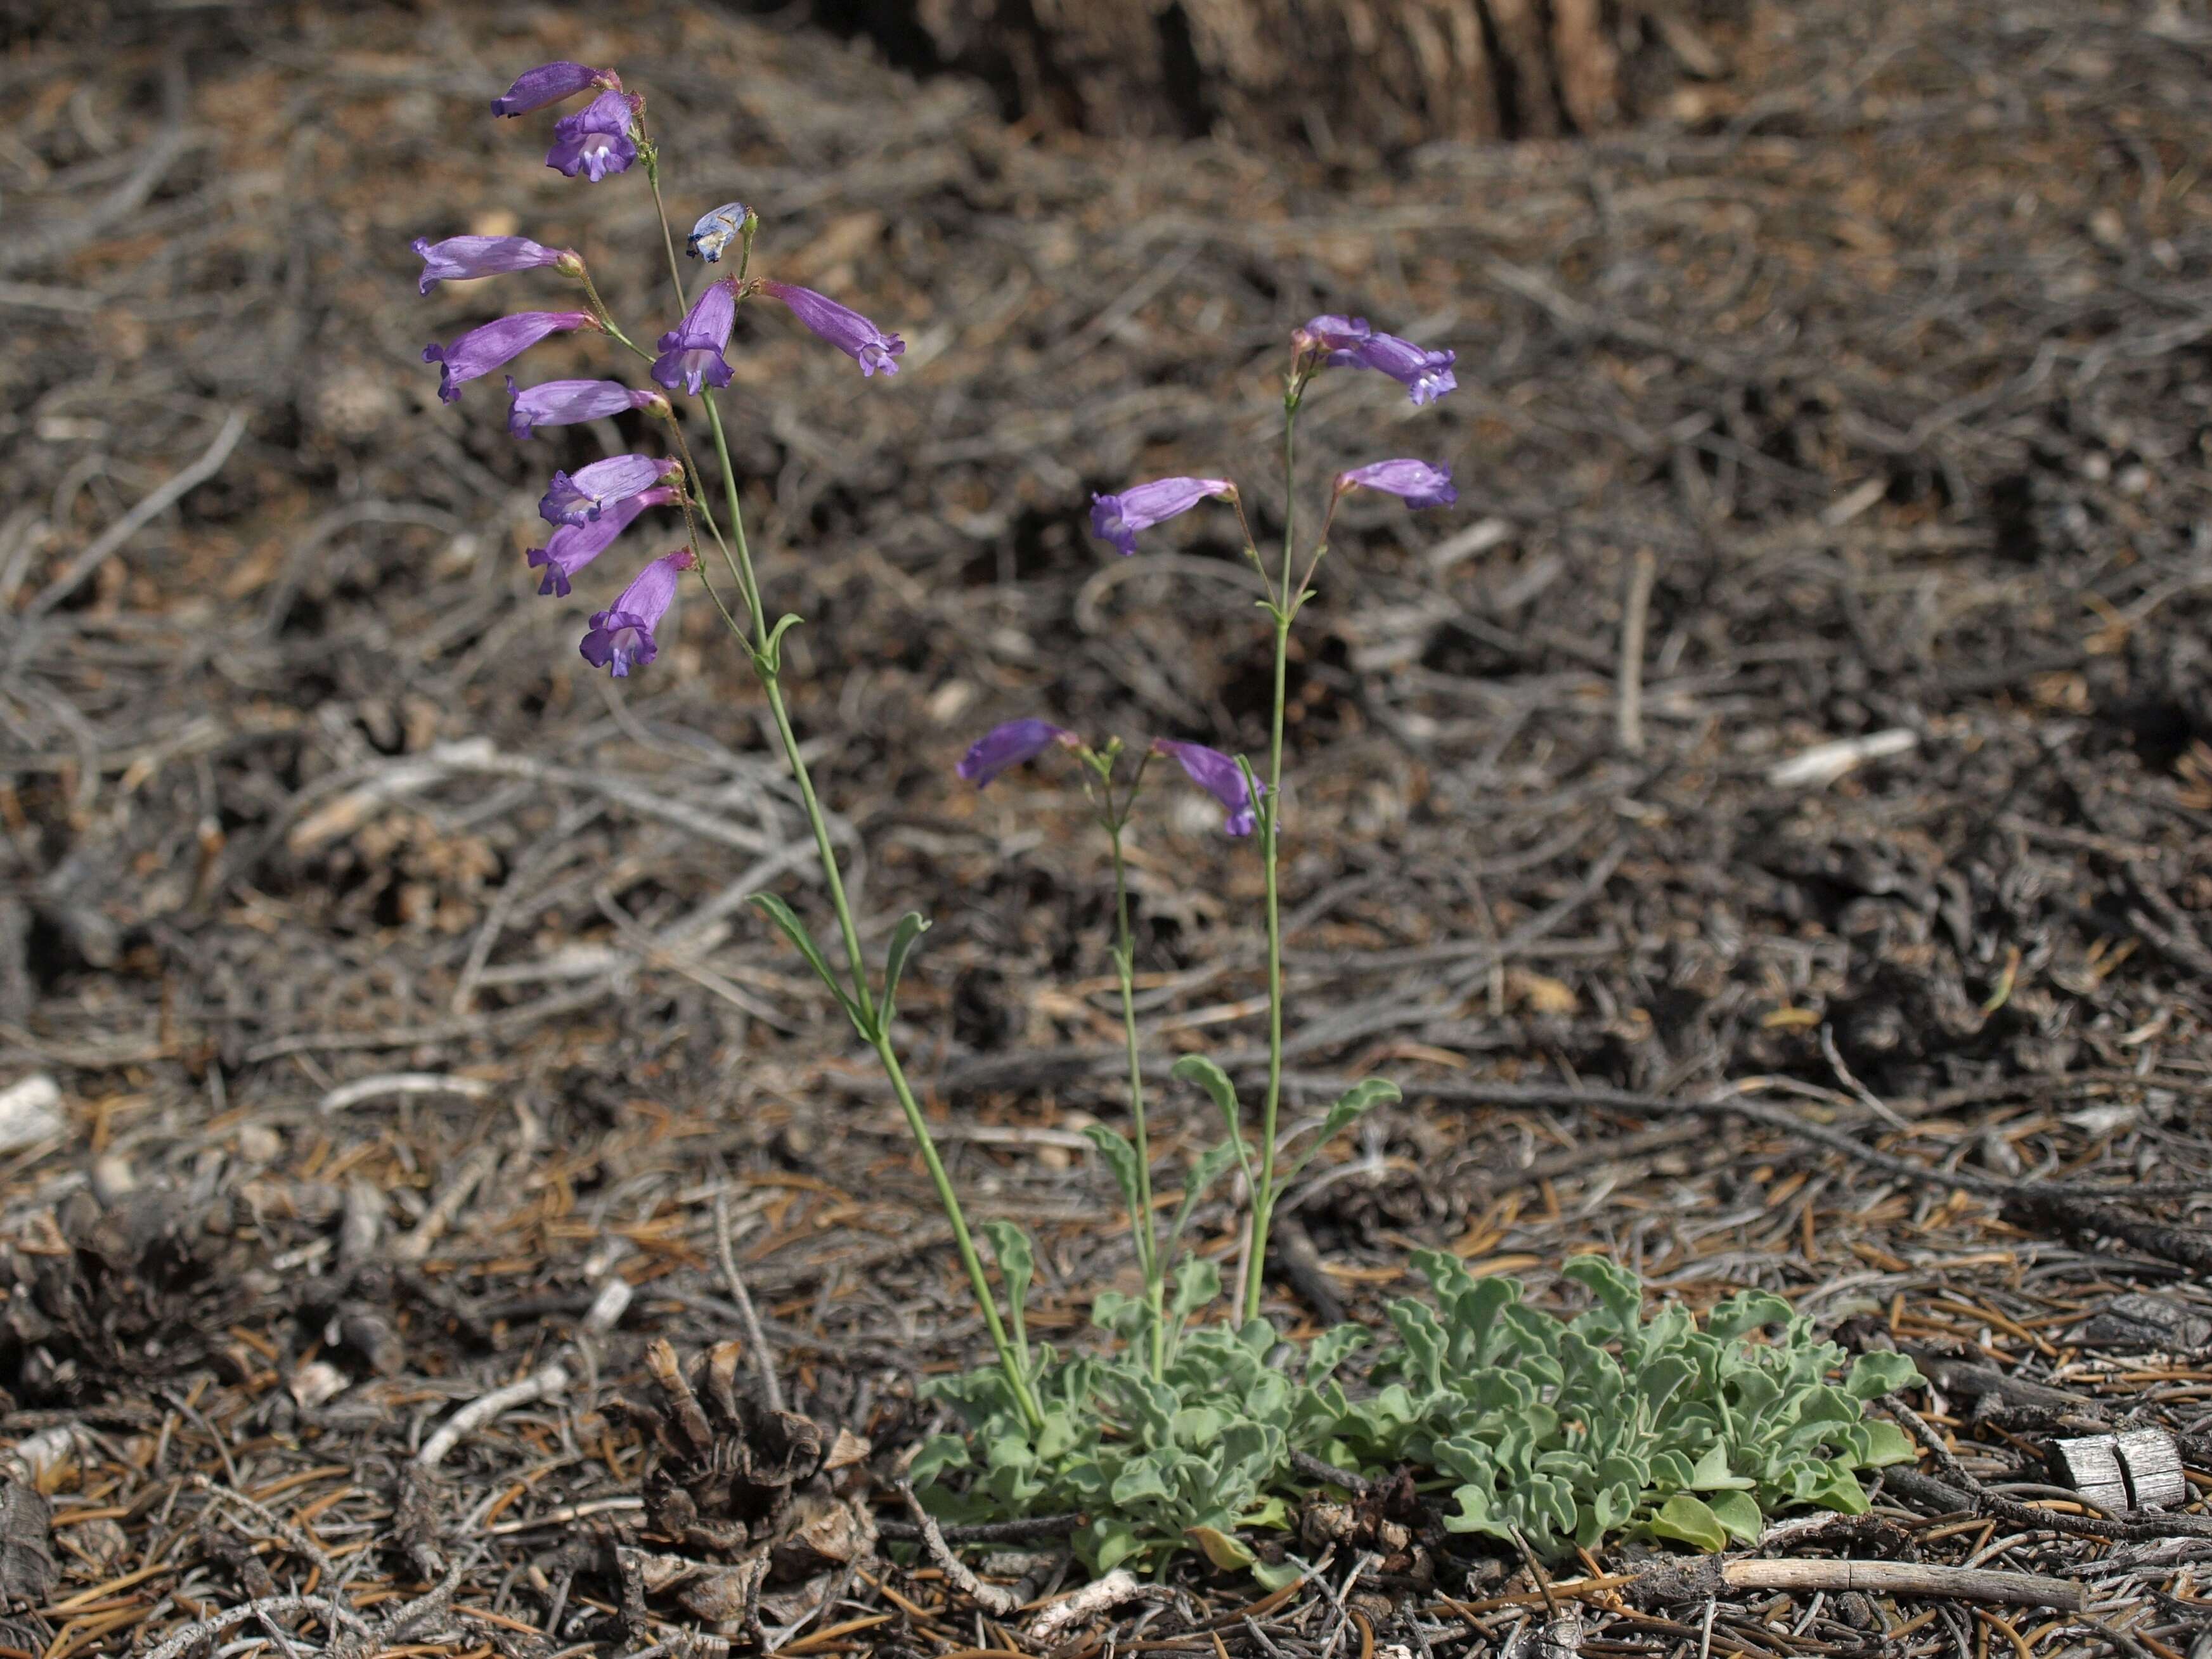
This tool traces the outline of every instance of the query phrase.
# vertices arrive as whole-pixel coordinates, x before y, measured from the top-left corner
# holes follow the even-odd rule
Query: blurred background
[[[1771,1128],[1668,1117],[1668,1105],[1765,1078],[1835,1107],[1888,1102],[1893,1151],[1991,1172],[2199,1158],[2212,916],[2211,202],[2203,182],[2212,17],[2173,0],[1413,0],[558,5],[13,4],[0,15],[0,1049],[10,1095],[0,1190],[19,1276],[75,1273],[0,1364],[20,1406],[134,1399],[214,1366],[239,1424],[335,1406],[286,1389],[314,1348],[370,1433],[394,1432],[562,1340],[610,1272],[641,1290],[620,1335],[731,1334],[714,1277],[715,1194],[813,1407],[837,1413],[970,1339],[897,1118],[820,991],[741,902],[763,885],[817,915],[811,850],[749,674],[691,594],[658,663],[616,684],[578,659],[582,620],[678,532],[635,530],[564,599],[540,599],[523,563],[546,477],[647,437],[629,421],[509,438],[495,376],[441,406],[423,344],[568,293],[542,273],[416,294],[411,238],[512,232],[583,252],[634,334],[670,325],[644,178],[572,183],[542,163],[554,112],[495,124],[486,100],[547,58],[614,66],[647,100],[678,224],[736,197],[763,216],[756,271],[823,289],[908,341],[886,381],[753,307],[739,316],[730,409],[770,607],[807,617],[786,652],[798,721],[851,856],[872,942],[909,908],[937,921],[902,999],[904,1045],[978,1205],[1042,1230],[1044,1328],[1073,1329],[1087,1292],[1128,1267],[1079,1127],[1119,1114],[1104,845],[1049,760],[975,794],[951,769],[981,729],[1031,714],[1096,733],[1263,745],[1268,649],[1226,515],[1191,514],[1122,561],[1087,533],[1089,494],[1170,471],[1237,476],[1262,534],[1279,526],[1279,374],[1292,327],[1328,310],[1458,351],[1458,392],[1422,412],[1380,375],[1324,376],[1301,424],[1309,504],[1338,466],[1407,453],[1454,470],[1456,509],[1348,504],[1293,662],[1286,882],[1297,1102],[1386,1070],[1408,1093],[1296,1208],[1299,1310],[1384,1295],[1410,1239],[1522,1267],[1595,1243],[1676,1289],[1815,1280],[1838,1261],[1902,1262],[1903,1235],[1974,1249],[1995,1210],[1925,1205]],[[1257,866],[1200,801],[1164,789],[1139,811],[1135,881],[1146,1043],[1160,1064],[1200,1046],[1248,1075],[1261,1050]],[[413,1249],[402,1289],[324,1274],[346,1204]],[[604,370],[574,338],[530,353],[522,380]],[[341,1304],[384,1319],[398,1346],[323,1339]],[[1203,1124],[1170,1092],[1163,1156],[1182,1158]],[[2134,1079],[2129,1111],[2066,1116]]]

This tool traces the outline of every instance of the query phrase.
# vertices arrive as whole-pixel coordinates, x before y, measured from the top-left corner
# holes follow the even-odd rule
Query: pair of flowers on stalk
[[[617,334],[580,255],[520,236],[465,235],[412,244],[423,264],[417,290],[426,296],[441,283],[550,269],[584,285],[588,309],[514,313],[423,349],[423,361],[441,365],[441,398],[457,402],[465,384],[498,371],[553,335],[582,329]],[[896,374],[904,341],[824,295],[797,285],[734,276],[710,283],[675,328],[660,336],[649,374],[666,392],[727,386],[733,375],[726,355],[739,298],[757,293],[781,301],[807,329],[855,359],[864,376]],[[539,514],[554,528],[544,546],[529,551],[529,566],[544,570],[539,592],[565,597],[576,574],[599,556],[648,507],[684,504],[683,467],[674,459],[626,453],[553,476]],[[495,116],[519,116],[587,90],[600,89],[588,106],[556,122],[548,166],[596,183],[653,155],[641,126],[642,99],[623,91],[616,72],[563,61],[526,70],[491,106]],[[593,615],[579,648],[587,661],[621,677],[655,659],[655,634],[695,554],[688,546],[649,562],[610,608]],[[604,379],[562,379],[520,388],[507,376],[510,434],[526,440],[538,427],[581,422],[635,410],[672,420],[665,393]],[[744,204],[728,203],[702,216],[687,240],[688,252],[712,264],[756,222]]]

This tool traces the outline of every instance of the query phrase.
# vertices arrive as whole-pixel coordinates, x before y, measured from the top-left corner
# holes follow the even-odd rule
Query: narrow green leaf
[[[1135,1225],[1139,1214],[1141,1190],[1138,1155],[1131,1142],[1111,1127],[1101,1124],[1085,1125],[1082,1133],[1097,1150],[1113,1174]]]
[[[769,675],[781,673],[781,647],[783,636],[791,628],[801,624],[805,619],[794,614],[786,613],[772,626],[766,644],[757,655]]]
[[[1016,1224],[1002,1219],[983,1221],[980,1229],[989,1242],[1006,1285],[1009,1317],[1016,1349],[1025,1371],[1030,1364],[1025,1328],[1026,1295],[1034,1273],[1035,1257],[1033,1245],[1024,1231]]]
[[[888,950],[883,992],[880,999],[878,1019],[887,1030],[891,1022],[896,994],[906,966],[921,936],[933,924],[918,912],[909,912],[897,923]]]
[[[874,1037],[854,1000],[845,988],[805,925],[785,901],[774,894],[760,893],[750,896],[749,902],[767,915],[801,953],[823,985],[830,989],[865,1041]]]

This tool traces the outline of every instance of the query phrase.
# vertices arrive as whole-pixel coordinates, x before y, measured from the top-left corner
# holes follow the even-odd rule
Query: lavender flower
[[[577,113],[562,118],[556,125],[554,143],[547,155],[547,166],[573,179],[581,171],[595,184],[609,174],[624,172],[639,155],[630,134],[635,109],[632,98],[618,91],[609,89]]]
[[[815,291],[789,284],[763,281],[758,289],[784,302],[808,329],[855,359],[866,377],[879,371],[890,375],[899,372],[895,359],[905,352],[905,342],[896,334],[884,334],[868,319]]]
[[[428,295],[441,281],[472,279],[573,262],[576,272],[581,272],[581,262],[573,252],[550,248],[520,236],[465,236],[449,237],[434,244],[420,238],[412,242],[413,252],[425,262],[418,283],[418,293]]]
[[[460,385],[496,370],[532,346],[556,333],[598,325],[588,312],[532,312],[511,314],[462,334],[447,347],[433,343],[423,349],[422,361],[441,364],[441,398],[448,403],[459,400]]]
[[[1056,743],[1075,748],[1080,742],[1073,733],[1042,720],[1031,718],[1005,723],[993,729],[975,743],[956,769],[958,775],[980,788],[986,787],[1002,771],[1030,760]]]
[[[680,548],[647,565],[617,599],[613,607],[593,615],[580,647],[583,658],[594,667],[607,667],[613,677],[626,677],[634,666],[649,665],[658,654],[654,634],[674,598],[680,573],[696,567],[696,557],[690,548]]]
[[[735,284],[733,279],[713,283],[699,295],[677,330],[663,333],[659,341],[659,354],[650,368],[653,379],[672,391],[681,384],[691,395],[700,396],[702,382],[718,388],[728,386],[733,374],[723,354],[730,338],[735,311]]]
[[[1410,400],[1418,406],[1428,404],[1456,387],[1452,368],[1456,352],[1448,349],[1427,349],[1395,336],[1375,333],[1348,347],[1331,350],[1327,361],[1331,366],[1372,368],[1389,375],[1408,387]],[[1316,323],[1343,319],[1316,319]]]
[[[1457,500],[1457,493],[1448,470],[1416,459],[1399,459],[1372,463],[1340,474],[1335,481],[1335,493],[1340,495],[1357,487],[1376,489],[1400,495],[1413,508],[1449,505]]]
[[[578,423],[627,410],[659,407],[656,412],[665,412],[667,401],[658,392],[629,388],[614,381],[584,379],[557,380],[520,389],[511,375],[505,381],[512,403],[507,428],[516,439],[529,439],[537,426]]]
[[[677,491],[666,487],[656,487],[610,505],[598,518],[580,525],[563,525],[554,531],[544,548],[529,550],[527,566],[545,570],[538,592],[542,595],[566,597],[571,590],[571,577],[600,555],[648,507],[665,505],[677,500]]]
[[[595,69],[579,64],[563,61],[538,65],[520,75],[504,94],[490,101],[494,117],[518,117],[596,86],[619,88],[620,78],[614,71]]]
[[[641,493],[680,471],[679,462],[633,454],[610,458],[586,465],[572,477],[565,471],[556,471],[540,504],[541,516],[550,524],[579,526],[599,518],[609,506]]]
[[[1094,495],[1091,521],[1094,534],[1112,543],[1125,556],[1135,554],[1135,533],[1188,511],[1206,499],[1234,497],[1236,486],[1226,479],[1177,477],[1139,485],[1116,495]]]
[[[711,264],[718,261],[732,240],[739,235],[749,211],[742,202],[732,202],[708,212],[697,221],[686,240],[686,252],[691,257],[702,258]]]
[[[1256,825],[1256,812],[1241,769],[1231,757],[1203,744],[1157,738],[1151,745],[1154,753],[1175,757],[1192,781],[1214,796],[1226,814],[1224,832],[1233,837],[1250,834]]]

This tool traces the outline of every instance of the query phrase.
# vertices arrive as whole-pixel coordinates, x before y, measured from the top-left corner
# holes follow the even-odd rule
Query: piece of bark
[[[2112,1514],[2167,1507],[2185,1501],[2189,1494],[2180,1451],[2172,1437],[2158,1429],[2142,1429],[2119,1433],[2054,1440],[2047,1452],[2054,1478]]]
[[[58,1568],[51,1547],[51,1508],[46,1498],[33,1487],[13,1479],[0,1480],[0,1603],[43,1605],[56,1582]]]

